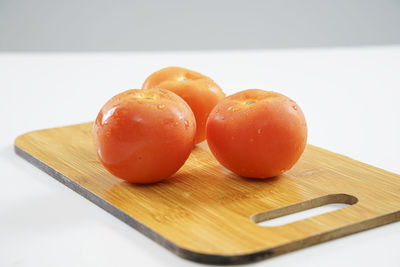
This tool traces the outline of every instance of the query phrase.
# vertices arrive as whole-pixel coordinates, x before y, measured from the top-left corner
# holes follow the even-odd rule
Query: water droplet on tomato
[[[156,107],[158,107],[158,109],[164,109],[166,106],[164,104],[160,104]]]
[[[294,110],[297,110],[297,107],[298,106],[294,105],[292,106]]]
[[[255,103],[257,101],[253,100],[249,100],[245,102],[246,105],[250,105]]]
[[[261,134],[261,129],[260,127],[257,131],[258,134]]]
[[[186,119],[184,122],[185,127],[188,128],[189,128],[190,125],[188,121]]]
[[[239,110],[241,109],[238,107],[231,106],[226,109],[231,111],[231,109],[234,113],[235,112]]]
[[[252,138],[248,140],[251,142],[254,142],[254,139]]]
[[[189,81],[191,80],[185,77],[180,77],[179,76],[178,81],[183,82]]]

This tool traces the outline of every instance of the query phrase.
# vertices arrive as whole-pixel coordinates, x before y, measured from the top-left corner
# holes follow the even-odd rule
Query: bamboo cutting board
[[[218,264],[243,263],[263,259],[392,222],[400,220],[400,176],[316,147],[308,145],[300,161],[289,171],[279,177],[262,181],[242,178],[224,169],[212,156],[205,143],[196,146],[185,165],[176,174],[166,181],[150,185],[137,185],[124,182],[109,174],[99,162],[92,141],[92,122],[71,126],[30,132],[18,137],[15,142],[16,153],[94,203],[181,257],[200,262]],[[255,224],[258,222],[330,203],[346,203],[351,205],[341,209],[281,226],[265,227]]]

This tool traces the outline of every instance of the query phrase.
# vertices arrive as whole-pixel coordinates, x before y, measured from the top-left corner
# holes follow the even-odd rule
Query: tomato
[[[137,183],[153,183],[167,178],[176,172],[186,161],[194,145],[194,137],[196,130],[196,124],[194,116],[190,108],[185,101],[175,94],[167,90],[157,89],[142,90],[132,89],[119,94],[110,99],[101,109],[94,124],[93,133],[95,147],[100,160],[107,170],[116,176],[127,181]]]
[[[209,114],[213,108],[219,101],[225,97],[225,95],[219,86],[210,78],[197,72],[178,67],[166,67],[152,74],[147,78],[142,87],[143,89],[154,88],[161,88],[172,91],[180,96],[188,103],[192,110],[196,119],[197,129],[195,140],[196,144],[205,140],[206,134],[206,122]]]
[[[279,93],[254,89],[250,89],[229,96],[218,103],[212,111],[207,122],[207,141],[210,149],[216,158],[224,167],[241,176],[255,178],[267,178],[276,176],[290,169],[297,161],[305,149],[307,138],[307,128],[305,118],[300,108],[294,101]]]

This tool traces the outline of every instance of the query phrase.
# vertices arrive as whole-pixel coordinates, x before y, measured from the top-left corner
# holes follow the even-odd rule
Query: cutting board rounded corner
[[[400,220],[400,176],[308,144],[305,153],[291,170],[281,178],[262,182],[251,182],[223,169],[208,149],[206,141],[197,146],[176,177],[165,183],[161,183],[150,186],[135,186],[123,183],[106,171],[99,161],[92,144],[91,130],[93,122],[29,132],[17,137],[14,142],[15,153],[103,209],[142,233],[177,255],[196,262],[212,264],[239,264],[257,261]],[[338,193],[346,193],[359,199],[356,205],[279,227],[261,227],[250,220],[252,215],[260,212],[287,207],[295,207],[319,197]]]

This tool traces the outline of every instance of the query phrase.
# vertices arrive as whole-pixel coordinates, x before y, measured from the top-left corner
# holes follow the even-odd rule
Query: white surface
[[[117,54],[0,54],[0,97],[1,101],[0,160],[1,177],[0,198],[0,266],[193,266],[198,265],[178,257],[115,218],[13,153],[14,138],[27,131],[93,120],[103,103],[114,94],[129,88],[139,88],[148,74],[164,66],[175,65],[188,67],[213,77],[228,94],[247,88],[262,88],[281,92],[296,100],[305,113],[309,128],[308,142],[400,174],[400,74],[400,46],[356,49],[244,51],[216,52]],[[400,259],[398,241],[400,237],[400,222],[388,225],[304,249],[257,263],[251,266],[399,266]]]

